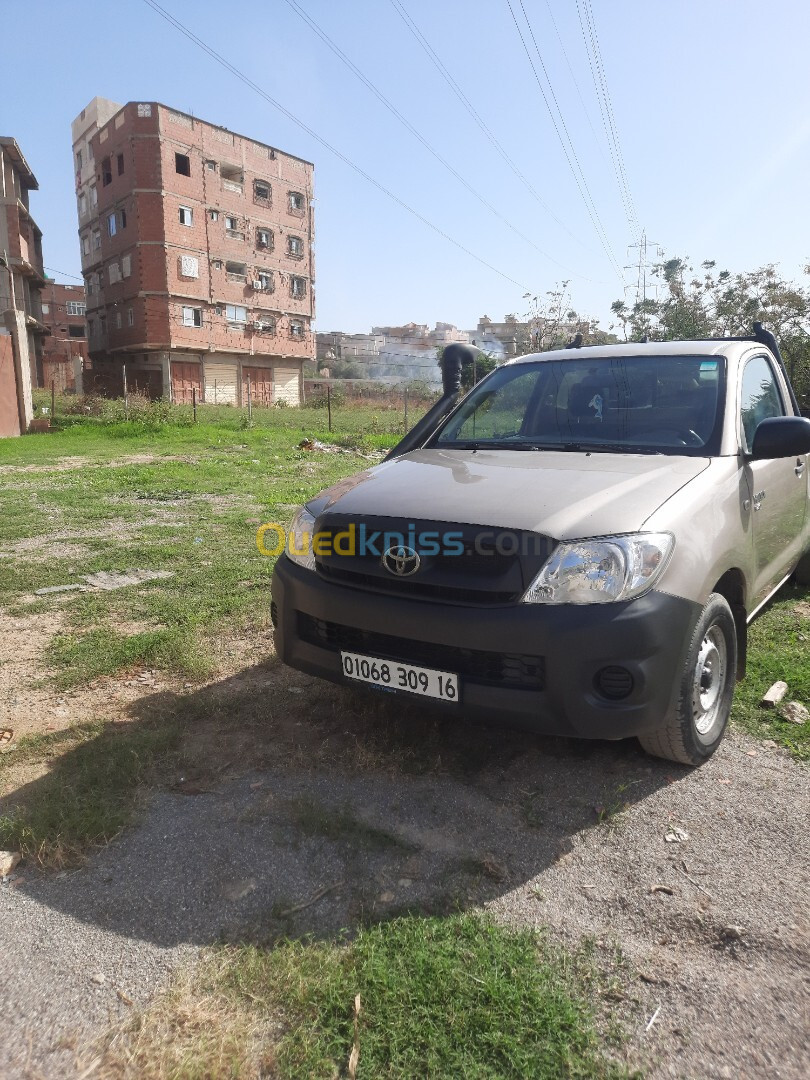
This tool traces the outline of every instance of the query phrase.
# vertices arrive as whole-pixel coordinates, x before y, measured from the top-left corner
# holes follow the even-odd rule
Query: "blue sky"
[[[160,18],[141,0],[85,0],[80,4],[43,0],[35,4],[3,4],[4,70],[0,133],[16,137],[40,183],[31,208],[44,234],[45,263],[66,283],[79,272],[69,122],[96,93],[117,101],[158,100],[312,160],[316,165],[317,329],[362,331],[374,324],[447,321],[471,329],[479,316],[526,311],[523,293],[542,294],[569,278],[573,306],[608,326],[610,301],[625,296],[624,283],[609,260],[572,175],[504,0],[401,0],[403,6],[545,207],[512,172],[459,103],[407,29],[391,0],[295,0],[429,143],[498,214],[492,213],[370,94],[285,0],[247,6],[200,0],[161,0],[163,6],[353,162],[495,271],[460,250],[384,195]],[[798,278],[810,254],[807,211],[810,144],[807,48],[810,14],[797,0],[682,0],[668,5],[641,0],[590,0],[627,179],[640,226],[670,254],[713,259],[733,272],[777,262],[786,276]],[[611,251],[629,287],[635,282],[633,235],[620,195],[574,0],[523,0],[555,96]],[[542,79],[519,0],[510,0]]]

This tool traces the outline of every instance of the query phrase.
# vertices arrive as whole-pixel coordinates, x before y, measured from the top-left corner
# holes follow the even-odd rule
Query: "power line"
[[[533,197],[560,226],[577,242],[582,243],[555,214],[522,172],[481,117],[467,96],[449,72],[412,18],[399,0],[390,0],[391,4],[400,16],[406,27],[426,54],[450,88],[496,151]]]
[[[618,185],[628,223],[633,231],[638,235],[639,229],[635,208],[626,173],[608,86],[603,64],[595,22],[589,0],[582,0],[582,8],[579,0],[575,0],[582,35],[597,96],[603,126],[608,143],[613,169]]]
[[[268,94],[247,76],[213,49],[153,0],[142,1],[218,63],[284,115],[288,119],[373,186],[437,234],[474,260],[505,280],[523,290],[527,287],[470,250],[395,194],[318,134],[310,127]]]
[[[571,154],[565,142],[532,58],[522,31],[516,17],[510,0],[506,0],[507,6],[519,36],[537,84],[570,169],[587,211],[601,244],[611,264],[624,285],[624,280],[621,270],[612,251],[580,165],[552,87],[529,20],[521,0],[521,7],[541,65],[560,117],[561,122],[570,146]],[[576,170],[572,159],[572,154],[577,163]]]
[[[529,237],[508,220],[503,214],[472,186],[460,172],[435,149],[414,126],[372,82],[364,74],[326,33],[319,24],[306,13],[295,0],[285,1],[313,31],[385,107],[428,151],[441,164],[484,206],[518,236],[546,258],[564,270],[571,272],[570,268],[561,263],[542,249]]]
[[[57,274],[61,276],[84,282],[84,278],[47,266],[43,266],[43,269],[48,270],[52,273]]]

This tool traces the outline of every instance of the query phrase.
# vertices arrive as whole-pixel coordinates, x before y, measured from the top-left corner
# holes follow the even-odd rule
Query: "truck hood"
[[[476,525],[535,531],[560,540],[638,531],[657,508],[710,465],[709,458],[653,455],[544,451],[423,449],[381,464],[337,483],[307,504],[316,517],[340,516],[341,521],[383,517]]]

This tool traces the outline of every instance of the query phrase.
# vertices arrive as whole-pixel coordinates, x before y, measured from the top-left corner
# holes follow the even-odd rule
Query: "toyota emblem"
[[[400,577],[413,575],[419,568],[421,563],[420,555],[412,548],[401,545],[396,545],[387,549],[382,556],[382,565],[391,573]]]

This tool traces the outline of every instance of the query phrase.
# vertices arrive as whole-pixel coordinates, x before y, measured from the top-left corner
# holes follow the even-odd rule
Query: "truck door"
[[[791,569],[802,553],[803,531],[807,500],[806,456],[753,461],[747,461],[744,467],[751,497],[753,539],[755,563],[753,606],[761,602]],[[763,419],[788,414],[783,392],[770,360],[764,356],[755,356],[746,361],[742,372],[740,404],[740,436],[744,452],[750,452],[756,428]]]

